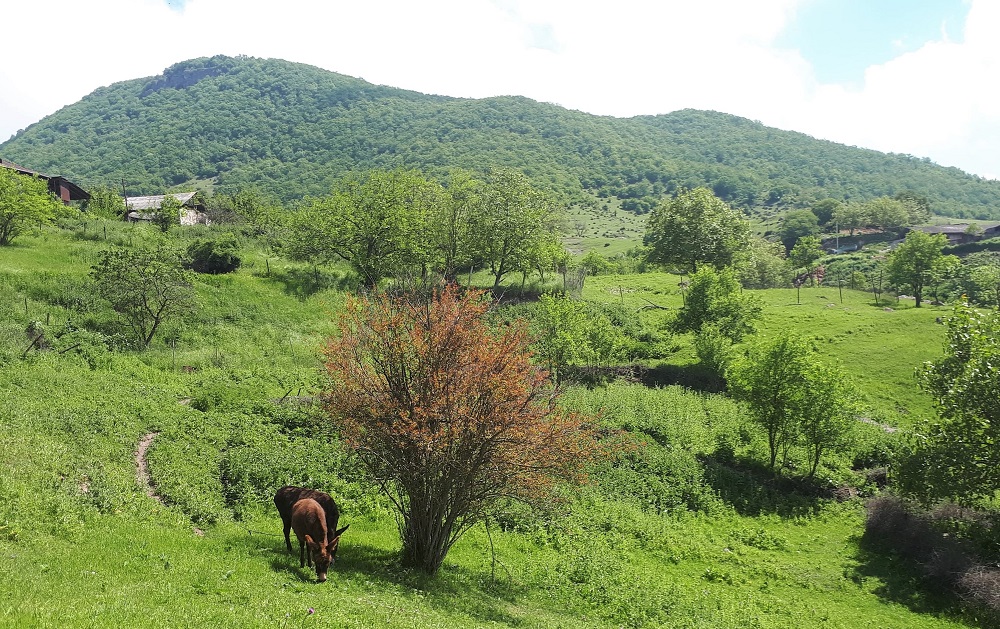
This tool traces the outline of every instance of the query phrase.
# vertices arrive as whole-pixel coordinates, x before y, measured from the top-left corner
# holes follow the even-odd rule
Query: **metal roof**
[[[128,197],[127,201],[128,209],[136,211],[160,209],[165,195],[154,195],[152,196]],[[187,192],[183,193],[172,193],[171,195],[183,205],[187,205],[198,192]]]

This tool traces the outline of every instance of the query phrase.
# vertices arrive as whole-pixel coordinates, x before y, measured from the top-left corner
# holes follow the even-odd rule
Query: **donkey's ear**
[[[304,538],[306,544],[311,550],[316,551],[321,547],[316,542],[312,538],[312,537],[307,534]]]
[[[342,528],[338,529],[335,533],[333,537],[338,538],[349,528],[350,524],[348,524],[348,525]]]

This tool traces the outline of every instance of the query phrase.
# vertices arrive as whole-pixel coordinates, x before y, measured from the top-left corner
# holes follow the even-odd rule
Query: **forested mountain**
[[[453,166],[483,171],[494,164],[516,168],[571,201],[616,196],[624,208],[643,213],[675,188],[707,185],[724,199],[740,207],[796,207],[824,198],[861,200],[908,191],[928,197],[935,213],[957,217],[1000,218],[1000,184],[910,156],[881,153],[819,140],[722,113],[691,110],[625,119],[597,116],[519,97],[464,99],[428,95],[373,84],[306,65],[277,60],[222,56],[185,61],[166,69],[161,76],[131,80],[104,87],[22,131],[0,146],[0,156],[36,170],[63,175],[84,186],[119,185],[124,176],[131,194],[154,194],[175,186],[200,186],[228,192],[250,184],[288,200],[325,193],[345,171],[411,166],[434,176]]]

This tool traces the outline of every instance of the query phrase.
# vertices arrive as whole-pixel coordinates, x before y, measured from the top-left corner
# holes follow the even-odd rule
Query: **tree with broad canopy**
[[[915,300],[915,307],[921,307],[924,288],[930,280],[930,275],[936,263],[943,255],[942,251],[947,242],[946,237],[942,234],[929,234],[915,230],[909,232],[903,242],[890,255],[887,267],[890,281],[896,285],[910,290]]]
[[[683,189],[673,198],[660,203],[652,212],[648,220],[645,242],[650,248],[647,258],[650,262],[680,269],[684,272],[695,272],[703,263],[719,269],[732,264],[737,253],[748,245],[751,233],[748,222],[742,213],[732,208],[706,188],[697,188],[692,190]]]
[[[95,284],[96,292],[110,303],[113,309],[123,317],[134,332],[136,340],[141,347],[148,347],[157,331],[166,320],[192,312],[196,306],[196,297],[191,272],[184,269],[182,256],[177,252],[162,245],[154,248],[140,249],[116,248],[102,252],[98,261],[92,268],[90,274]]]
[[[540,499],[557,481],[581,481],[585,464],[600,451],[594,434],[579,417],[563,412],[556,406],[557,390],[550,386],[547,374],[531,364],[526,328],[517,325],[490,329],[483,318],[489,306],[479,291],[462,294],[451,284],[430,294],[375,295],[350,299],[339,320],[340,334],[326,345],[324,353],[329,382],[324,398],[329,418],[396,509],[403,546],[403,563],[431,574],[437,572],[451,546],[503,498]]]

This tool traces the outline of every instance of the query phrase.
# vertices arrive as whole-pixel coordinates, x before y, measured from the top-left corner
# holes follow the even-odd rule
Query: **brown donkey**
[[[293,551],[290,540],[291,518],[292,509],[296,502],[304,498],[312,498],[325,510],[327,531],[336,531],[339,519],[339,510],[337,505],[330,495],[322,491],[293,486],[284,486],[277,491],[274,497],[274,503],[278,510],[283,523],[283,530],[287,548],[289,552]]]
[[[338,530],[331,536],[328,531],[326,523],[326,515],[323,509],[315,499],[305,498],[298,501],[293,505],[291,513],[291,526],[294,531],[299,542],[300,552],[300,567],[311,566],[315,565],[318,582],[326,581],[328,568],[334,562],[340,536],[348,527]]]

